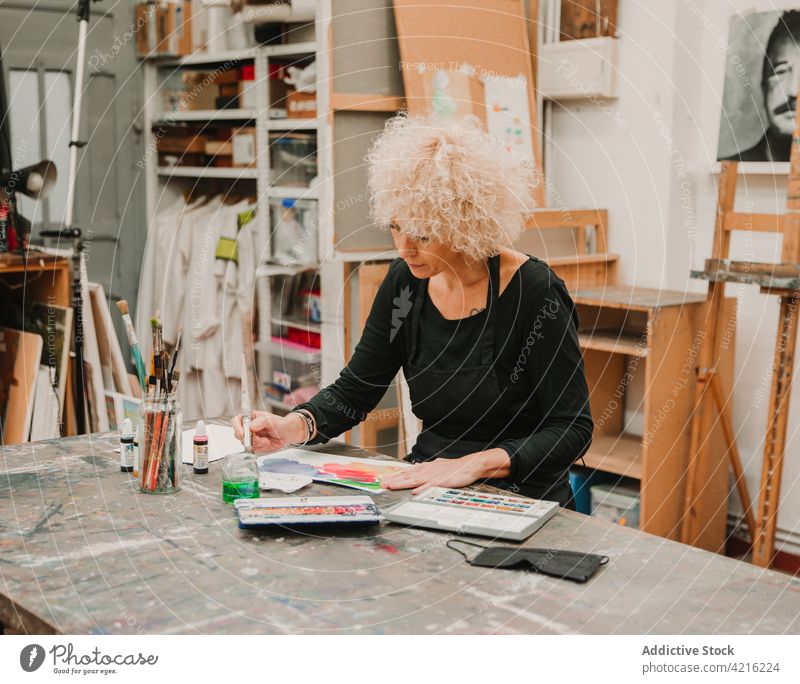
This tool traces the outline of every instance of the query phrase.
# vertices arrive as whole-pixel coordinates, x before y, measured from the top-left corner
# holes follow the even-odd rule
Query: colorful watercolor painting
[[[504,147],[508,152],[519,154],[528,159],[533,161],[533,149],[528,94],[527,79],[522,76],[511,78],[487,76],[484,80],[484,91],[487,116],[487,129]]]
[[[352,458],[316,452],[310,452],[297,449],[286,449],[258,459],[259,472],[307,476],[316,481],[339,485],[373,493],[380,493],[384,491],[380,484],[380,478],[407,467],[407,463],[386,461],[374,459]]]
[[[441,69],[421,70],[422,88],[422,96],[423,100],[430,103],[430,110],[443,119],[459,119],[468,115],[475,115],[485,122],[483,103],[483,86],[475,76],[474,69],[468,65],[460,65],[457,69],[445,70]]]

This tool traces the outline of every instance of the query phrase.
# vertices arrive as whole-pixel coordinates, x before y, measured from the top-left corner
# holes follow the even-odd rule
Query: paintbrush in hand
[[[252,407],[250,398],[248,376],[246,369],[246,356],[243,352],[242,357],[241,382],[241,406],[244,450],[247,452],[253,452],[252,441],[252,436],[250,430]]]

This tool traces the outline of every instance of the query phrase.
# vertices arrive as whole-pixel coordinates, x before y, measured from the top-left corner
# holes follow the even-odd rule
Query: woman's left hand
[[[385,489],[406,489],[413,488],[412,494],[417,494],[433,486],[458,488],[467,486],[480,479],[508,477],[511,471],[510,457],[503,448],[493,448],[481,452],[477,452],[458,458],[439,458],[411,466],[381,479],[381,486]]]
[[[381,479],[381,486],[385,489],[406,489],[413,488],[412,494],[417,494],[432,486],[449,487],[457,488],[468,486],[480,478],[481,470],[477,468],[474,460],[467,457],[452,459],[440,458],[427,462],[417,464],[401,470]]]

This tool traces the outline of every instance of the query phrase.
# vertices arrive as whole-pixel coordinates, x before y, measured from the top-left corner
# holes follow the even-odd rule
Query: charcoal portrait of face
[[[793,10],[782,12],[767,12],[733,19],[723,99],[723,107],[718,158],[739,161],[788,161],[795,122],[797,92],[800,85],[800,11]],[[755,67],[759,57],[761,62],[760,71]],[[762,39],[770,25],[772,30]]]

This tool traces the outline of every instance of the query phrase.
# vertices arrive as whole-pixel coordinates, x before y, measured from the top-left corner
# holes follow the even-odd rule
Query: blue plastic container
[[[576,466],[569,470],[569,482],[573,493],[576,511],[587,515],[591,515],[591,494],[590,489],[593,485],[605,483],[617,479],[606,473],[600,472],[587,468]]]

